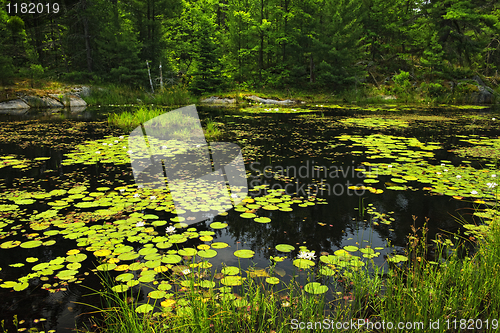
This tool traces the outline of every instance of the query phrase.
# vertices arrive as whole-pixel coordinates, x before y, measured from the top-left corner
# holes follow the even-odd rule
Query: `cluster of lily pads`
[[[477,169],[472,167],[470,161],[462,161],[466,165],[455,166],[450,160],[441,160],[439,164],[432,164],[429,160],[435,156],[432,151],[443,148],[436,142],[421,143],[418,139],[392,136],[376,134],[365,137],[353,135],[341,135],[336,138],[341,141],[353,141],[352,146],[361,146],[367,150],[361,151],[352,151],[352,154],[364,154],[367,158],[372,160],[381,159],[392,160],[392,162],[377,163],[373,162],[364,162],[365,167],[364,171],[366,178],[364,182],[370,184],[375,184],[380,182],[379,176],[390,176],[390,180],[385,182],[385,188],[392,190],[402,190],[413,189],[410,185],[417,182],[425,186],[422,189],[451,196],[457,199],[471,198],[480,203],[488,201],[495,201],[500,199],[500,195],[495,189],[497,185],[496,179],[500,172],[495,164],[486,164],[487,169]]]
[[[27,169],[33,167],[39,167],[43,161],[50,159],[50,157],[37,157],[31,160],[24,158],[20,158],[17,156],[12,154],[0,156],[0,169],[7,167],[11,167],[15,169]]]
[[[318,110],[311,109],[305,108],[301,108],[279,107],[272,107],[268,108],[258,107],[250,107],[246,108],[242,108],[239,110],[240,112],[251,113],[298,113],[313,112],[317,112]]]
[[[397,119],[391,119],[375,118],[365,117],[363,118],[345,118],[340,120],[340,122],[349,125],[353,125],[370,128],[394,128],[392,127],[401,128],[405,128],[409,126],[409,122]]]
[[[500,158],[500,138],[495,138],[481,137],[477,135],[472,135],[466,136],[458,135],[456,136],[462,139],[460,141],[470,144],[472,146],[465,147],[461,147],[454,150],[455,153],[462,157],[472,157],[484,159],[490,159],[498,161]]]

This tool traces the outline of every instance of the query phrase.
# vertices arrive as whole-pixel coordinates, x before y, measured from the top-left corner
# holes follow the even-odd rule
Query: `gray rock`
[[[70,94],[66,94],[62,97],[61,101],[64,105],[66,107],[71,107],[69,108],[76,107],[82,107],[87,106],[87,103],[81,98],[75,95]]]
[[[204,99],[200,101],[201,103],[212,104],[235,104],[236,102],[236,100],[235,99],[225,98],[220,98],[215,96],[211,96],[211,97]]]
[[[295,101],[287,99],[288,100],[281,101],[270,99],[264,99],[253,95],[251,96],[247,96],[246,98],[250,100],[264,104],[276,104],[281,105],[294,104],[295,102]]]
[[[472,102],[472,103],[477,104],[491,104],[493,101],[493,93],[494,93],[492,89],[488,87],[479,85],[478,87],[478,91],[471,94]]]
[[[57,100],[53,98],[47,97],[29,96],[25,96],[21,98],[32,108],[60,108],[64,105]]]
[[[0,103],[0,110],[6,110],[25,109],[29,109],[30,107],[28,104],[21,99],[15,99],[17,100],[12,100]]]
[[[74,94],[80,97],[88,97],[91,93],[91,88],[87,86],[83,86],[81,87],[77,87],[73,89]]]

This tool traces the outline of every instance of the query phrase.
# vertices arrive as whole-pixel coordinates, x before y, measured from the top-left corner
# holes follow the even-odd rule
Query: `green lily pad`
[[[40,246],[44,243],[42,241],[34,240],[32,241],[28,241],[23,243],[22,242],[20,246],[23,248],[35,248]]]
[[[123,285],[119,284],[119,285],[114,286],[110,289],[113,291],[117,293],[124,292],[126,292],[129,288],[129,286],[127,285]]]
[[[225,248],[229,246],[227,243],[223,242],[214,242],[216,243],[212,243],[211,246],[212,248],[219,249]]]
[[[304,286],[304,290],[309,293],[314,294],[322,294],[328,291],[328,287],[317,282],[311,282],[313,283],[309,283]]]
[[[266,277],[266,282],[270,284],[278,284],[280,282],[279,278],[275,277],[268,277],[267,279]]]
[[[312,261],[308,259],[296,259],[293,261],[293,265],[301,269],[306,269],[311,267],[315,265],[315,262]]]
[[[20,282],[16,283],[13,287],[13,289],[16,291],[21,291],[27,289],[29,287],[29,283],[27,282]]]
[[[138,313],[142,313],[143,314],[151,312],[154,308],[154,307],[149,304],[144,304],[139,306],[134,310]]]
[[[109,271],[114,269],[118,266],[116,264],[112,263],[105,263],[96,267],[97,270],[102,271]]]
[[[16,247],[20,245],[21,243],[21,241],[9,241],[2,243],[0,246],[3,249],[8,249]]]
[[[237,275],[240,271],[241,270],[237,267],[231,266],[226,266],[228,267],[224,267],[221,271],[224,275]]]
[[[281,252],[287,253],[292,251],[295,250],[295,247],[291,245],[285,244],[279,244],[275,246],[276,249]]]
[[[210,249],[206,250],[202,250],[197,252],[197,254],[199,257],[206,258],[212,258],[216,256],[217,255],[217,251]]]
[[[248,250],[244,249],[242,250],[238,250],[234,252],[234,255],[239,258],[252,258],[255,254],[255,252],[251,250]]]
[[[192,248],[185,248],[178,251],[178,254],[182,256],[188,256],[190,257],[196,255],[198,251],[196,249]]]
[[[256,215],[252,213],[244,213],[239,215],[241,216],[239,217],[246,218],[252,218],[256,217]]]
[[[125,273],[118,275],[115,279],[116,281],[125,282],[132,280],[134,278],[134,274],[130,273]]]
[[[72,255],[67,257],[66,260],[66,261],[74,263],[79,262],[80,262],[84,261],[87,257],[87,255],[82,253],[77,253],[79,254]]]
[[[182,261],[182,257],[179,257],[181,256],[170,254],[172,255],[164,255],[166,256],[162,257],[161,262],[169,264],[174,264],[178,263]]]
[[[161,290],[155,290],[157,291],[153,291],[148,294],[148,297],[155,299],[159,299],[164,297],[166,296],[166,292]]]
[[[227,276],[223,278],[222,277],[221,282],[222,284],[228,286],[237,286],[242,284],[243,282],[243,278],[240,276]]]
[[[359,248],[355,246],[345,246],[344,249],[349,252],[354,252],[359,250]]]
[[[139,257],[140,256],[139,253],[133,252],[126,252],[128,253],[123,253],[118,256],[118,259],[125,261],[129,260],[133,260]]]
[[[207,280],[204,280],[200,282],[200,287],[205,288],[213,288],[215,286],[215,282]]]
[[[78,272],[79,271],[73,270],[65,270],[61,271],[56,275],[59,279],[64,280],[69,280],[73,278]]]
[[[260,223],[267,223],[271,222],[271,219],[267,217],[257,217],[259,218],[255,218],[254,221]]]
[[[214,222],[210,224],[210,227],[213,229],[222,229],[228,226],[228,224],[226,223],[218,222]]]

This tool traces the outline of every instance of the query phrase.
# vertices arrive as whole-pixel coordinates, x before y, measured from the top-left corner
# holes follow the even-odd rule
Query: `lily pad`
[[[29,241],[22,243],[21,243],[20,247],[25,248],[35,248],[40,246],[44,243],[42,241],[34,240],[33,241]]]
[[[227,276],[221,279],[221,283],[227,286],[237,286],[242,284],[243,282],[243,278],[240,276]]]
[[[291,245],[285,244],[279,244],[275,246],[276,249],[281,252],[287,253],[292,251],[295,250],[295,247]]]
[[[237,275],[240,271],[241,270],[237,267],[231,266],[226,266],[228,267],[224,267],[221,271],[224,275]]]
[[[244,249],[242,250],[238,250],[234,252],[234,255],[239,258],[252,258],[255,254],[255,252],[251,250],[248,250]]]
[[[325,285],[321,285],[320,283],[316,282],[311,282],[313,283],[309,283],[304,286],[304,290],[309,293],[314,294],[322,294],[328,291],[328,287]]]
[[[228,224],[226,223],[218,222],[214,222],[210,224],[210,227],[213,229],[222,229],[228,226]]]
[[[134,310],[138,313],[142,313],[143,314],[151,312],[154,308],[152,305],[148,304],[144,304],[139,306]]]
[[[217,251],[210,249],[206,250],[198,251],[197,255],[203,258],[212,258],[216,256],[217,255]]]

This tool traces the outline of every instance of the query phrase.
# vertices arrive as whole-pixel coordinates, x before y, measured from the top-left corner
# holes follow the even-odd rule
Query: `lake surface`
[[[386,265],[387,256],[396,253],[403,254],[412,224],[419,228],[427,221],[429,239],[459,230],[458,217],[465,223],[479,223],[481,218],[473,215],[474,207],[487,208],[498,196],[494,185],[500,172],[491,150],[463,150],[467,147],[497,147],[499,112],[488,109],[449,109],[384,106],[371,107],[315,106],[281,109],[267,107],[242,109],[198,107],[201,121],[209,118],[218,123],[224,134],[220,141],[236,143],[242,150],[250,191],[246,205],[219,215],[207,208],[205,221],[187,226],[178,225],[174,234],[180,235],[175,243],[164,228],[177,224],[166,194],[151,193],[137,189],[127,153],[126,134],[107,127],[106,119],[108,112],[120,112],[128,108],[112,107],[90,108],[78,113],[29,113],[22,115],[0,114],[0,182],[2,197],[0,202],[1,248],[1,317],[11,326],[13,315],[25,321],[20,327],[35,327],[64,332],[75,328],[75,318],[89,324],[87,316],[79,316],[90,308],[76,303],[100,304],[97,297],[82,296],[91,292],[85,287],[99,288],[99,281],[91,270],[114,255],[106,252],[109,247],[117,258],[123,253],[116,244],[133,247],[127,251],[138,256],[123,257],[118,266],[138,259],[144,263],[162,260],[162,264],[178,264],[172,256],[180,254],[187,260],[191,257],[188,252],[178,253],[183,248],[206,250],[204,246],[219,243],[214,258],[205,252],[213,271],[220,271],[223,265],[240,267],[244,270],[253,265],[256,272],[269,266],[271,256],[287,256],[286,260],[277,264],[282,281],[287,282],[294,273],[304,282],[306,273],[293,265],[302,245],[315,253],[318,266],[320,256],[326,256],[347,246],[376,249],[374,256],[360,260],[372,259],[379,266]],[[251,259],[235,257],[234,252],[241,249],[254,251]],[[292,245],[294,250],[286,252],[276,250],[278,244]],[[115,276],[134,270],[124,267],[111,274]]]

